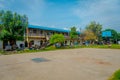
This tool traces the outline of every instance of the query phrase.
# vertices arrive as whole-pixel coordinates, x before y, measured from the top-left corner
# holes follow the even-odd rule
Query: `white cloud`
[[[79,17],[82,21],[81,20],[81,25],[84,25],[84,27],[86,23],[87,24],[91,21],[95,21],[99,22],[105,26],[103,27],[110,28],[116,26],[118,27],[116,27],[118,30],[120,23],[120,18],[119,20],[120,14],[119,16],[120,12],[119,10],[120,8],[120,3],[119,5],[120,1],[118,0],[94,0],[96,1],[92,0],[95,2],[87,2],[87,0],[85,4],[84,2],[81,7],[81,4],[80,6],[81,2],[80,3],[77,7],[78,8],[74,9],[74,14]],[[119,30],[120,32],[120,29]]]
[[[35,11],[36,9],[39,13],[39,10],[43,9],[45,7],[45,3],[44,0],[36,0],[32,1],[34,0],[29,0],[29,2],[27,1],[26,0],[27,4],[27,8],[28,6],[31,10]],[[26,3],[25,2],[25,4],[26,4]]]
[[[62,28],[65,30],[70,30],[70,28],[66,27]]]
[[[38,24],[37,25],[41,23],[39,22],[43,19],[41,17],[43,13],[46,6],[46,4],[45,0],[28,0],[30,1],[26,0],[21,0],[20,3],[21,3],[20,6],[22,4],[23,7],[19,9],[18,8],[19,13],[21,13],[26,14],[29,18],[30,25],[31,24],[36,24],[34,25]],[[23,8],[25,9],[22,9]]]
[[[44,11],[46,7],[46,1],[44,0],[0,0],[0,9],[7,10],[8,10],[19,13],[19,14],[23,14],[27,15],[29,19],[29,23],[32,24],[36,24],[37,25],[38,23],[39,25],[42,20],[41,16],[42,16]]]

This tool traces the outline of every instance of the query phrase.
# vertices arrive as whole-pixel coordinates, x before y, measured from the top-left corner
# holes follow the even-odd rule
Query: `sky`
[[[0,10],[8,10],[19,13],[19,14],[23,15],[23,14],[27,15],[29,20],[29,24],[33,25],[37,25],[51,27],[66,29],[71,29],[69,28],[74,26],[77,27],[78,31],[81,28],[83,31],[87,25],[91,23],[90,22],[94,21],[98,23],[103,25],[103,29],[111,28],[116,30],[116,31],[120,32],[120,0],[0,0]]]

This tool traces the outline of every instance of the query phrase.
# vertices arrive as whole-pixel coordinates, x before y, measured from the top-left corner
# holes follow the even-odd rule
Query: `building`
[[[66,40],[66,42],[69,38],[69,32],[71,31],[67,30],[54,28],[46,27],[41,26],[29,25],[27,30],[26,33],[26,43],[30,44],[29,45],[29,46],[34,45],[40,46],[44,45],[47,41],[49,41],[51,35],[56,34],[54,33],[63,34],[65,36]]]
[[[27,47],[32,47],[33,45],[36,46],[34,45],[39,46],[44,46],[46,43],[47,41],[48,43],[51,36],[52,35],[56,33],[61,34],[63,34],[66,40],[65,39],[65,43],[67,46],[70,42],[70,36],[69,35],[70,31],[68,30],[61,29],[55,28],[45,27],[43,26],[29,25],[27,29],[26,30],[25,37],[25,41],[16,41],[17,46],[19,47],[23,46],[21,44],[25,45]],[[3,43],[4,42],[0,41],[0,49],[3,48]],[[79,35],[79,32],[78,33]]]

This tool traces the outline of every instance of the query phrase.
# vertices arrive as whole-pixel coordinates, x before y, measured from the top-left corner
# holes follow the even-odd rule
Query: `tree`
[[[78,38],[78,32],[76,31],[76,27],[74,26],[75,27],[71,27],[70,36],[71,41],[70,42],[70,46],[73,41],[74,43],[74,40]]]
[[[60,43],[64,42],[65,40],[65,38],[63,34],[55,34],[51,36],[50,41],[51,44]]]
[[[84,30],[84,35],[85,35],[84,39],[87,41],[91,41],[89,42],[94,41],[96,40],[96,36],[92,31],[88,30],[86,30],[85,32]]]
[[[102,30],[101,32],[102,28],[102,25],[98,23],[97,23],[95,21],[91,22],[88,26],[87,24],[86,30],[88,30],[92,32],[93,32],[96,37],[96,39],[100,41],[102,37],[101,34]]]
[[[10,45],[12,45],[16,43],[16,40],[23,40],[24,38],[25,31],[27,26],[28,26],[28,17],[27,19],[26,15],[20,15],[16,13],[12,13],[11,11],[0,11],[0,18],[1,28],[0,26],[1,30],[0,35],[1,33],[0,38],[0,39],[4,41],[9,41],[10,43]]]
[[[120,41],[120,33],[118,33],[118,41]]]
[[[75,39],[78,38],[78,34],[76,30],[76,27],[71,27],[70,36],[71,39]]]
[[[95,40],[96,38],[96,37],[92,31],[86,31],[84,32],[85,36],[84,39],[87,40]]]

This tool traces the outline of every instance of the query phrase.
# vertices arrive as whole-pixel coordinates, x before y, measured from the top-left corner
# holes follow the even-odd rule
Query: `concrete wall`
[[[40,46],[40,41],[38,40],[34,40],[34,45]]]
[[[120,44],[120,41],[118,41],[118,44]]]
[[[0,50],[3,49],[3,41],[0,41]]]
[[[16,41],[17,46],[20,48],[20,44],[24,44],[25,46],[24,41]]]

